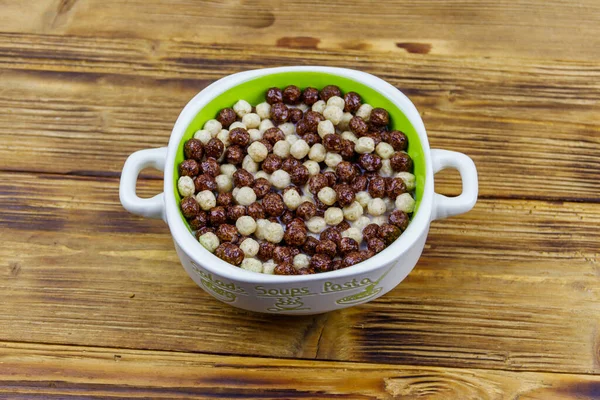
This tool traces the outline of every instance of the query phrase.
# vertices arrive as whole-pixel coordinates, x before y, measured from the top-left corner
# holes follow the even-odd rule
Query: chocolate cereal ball
[[[283,246],[275,246],[273,252],[273,259],[276,263],[280,264],[285,263],[292,263],[293,259],[292,253],[290,248]]]
[[[289,109],[290,116],[289,117],[289,121],[293,123],[298,123],[303,117],[303,111],[297,108],[291,108],[293,109]]]
[[[241,217],[246,215],[246,207],[242,205],[235,205],[227,207],[226,211],[227,215],[227,219],[232,223],[234,223]]]
[[[244,151],[241,147],[236,145],[232,145],[227,148],[225,152],[225,156],[228,163],[235,165],[238,165],[242,163],[244,156],[245,156]]]
[[[358,109],[361,105],[361,98],[357,93],[353,92],[348,92],[344,97],[345,104],[344,107],[344,112],[349,112],[354,114]]]
[[[282,124],[286,122],[289,118],[290,115],[289,110],[285,104],[281,103],[276,103],[271,106],[271,118],[275,124]]]
[[[224,145],[222,141],[220,139],[216,138],[211,138],[205,147],[205,153],[207,157],[211,157],[215,159],[219,159],[223,153],[224,149]]]
[[[316,133],[317,131],[319,122],[324,121],[325,117],[321,114],[317,112],[310,110],[305,113],[303,120],[307,122],[308,132]]]
[[[216,232],[217,236],[221,242],[226,242],[237,243],[239,236],[237,229],[234,225],[226,224],[222,224],[217,227]]]
[[[218,163],[217,160],[211,157],[207,157],[205,160],[200,163],[200,171],[201,173],[209,175],[215,177],[219,174],[220,168]]]
[[[309,176],[309,172],[307,167],[303,165],[300,165],[295,168],[294,168],[290,174],[291,181],[296,185],[303,185],[308,182]]]
[[[271,105],[283,102],[283,94],[280,88],[273,87],[269,89],[268,89],[266,93],[266,102]]]
[[[186,219],[194,218],[201,211],[200,206],[194,197],[186,197],[182,199],[180,204],[182,213]]]
[[[372,172],[377,171],[381,168],[382,164],[382,160],[380,156],[370,153],[360,155],[359,160],[361,167],[367,171]]]
[[[335,191],[337,195],[337,200],[338,204],[342,207],[346,207],[353,203],[355,199],[355,193],[349,185],[345,184],[340,184],[335,186]]]
[[[345,237],[340,240],[338,248],[339,250],[343,255],[347,254],[351,252],[355,252],[359,250],[359,246],[357,242],[353,238],[347,237]]]
[[[377,126],[386,126],[389,122],[389,114],[385,109],[381,108],[374,108],[371,112],[369,122],[374,125]]]
[[[297,86],[291,85],[285,88],[282,93],[282,99],[285,104],[294,105],[299,103],[302,95],[301,91]]]
[[[291,263],[282,263],[284,264],[279,264],[275,267],[274,272],[275,275],[297,275],[298,271],[295,269]]]
[[[336,173],[338,178],[341,182],[350,183],[355,179],[357,174],[353,166],[350,162],[346,161],[341,161],[336,167]]]
[[[242,128],[233,128],[229,133],[229,135],[231,143],[243,147],[247,146],[250,142],[250,136],[247,130]]]
[[[343,264],[344,268],[357,264],[363,261],[363,259],[361,253],[357,251],[353,251],[346,254],[343,259]]]
[[[371,197],[376,198],[382,198],[386,195],[386,191],[385,178],[379,176],[375,176],[371,178],[368,184],[368,191]]]
[[[268,261],[268,260],[273,258],[273,253],[276,246],[275,244],[268,242],[264,241],[266,242],[261,242],[259,246],[259,250],[257,254],[257,258],[262,261]]]
[[[368,239],[367,244],[368,249],[374,252],[374,253],[378,253],[385,249],[386,245],[384,241],[380,238],[376,237],[371,237],[373,238]]]
[[[213,226],[218,226],[227,222],[226,209],[222,206],[218,206],[211,209],[208,214],[210,223]]]
[[[306,242],[307,238],[307,230],[300,228],[296,226],[292,226],[287,228],[284,234],[284,241],[290,246],[302,246]]]
[[[331,258],[328,256],[324,254],[316,254],[311,258],[309,266],[317,271],[322,272],[326,272],[330,270],[331,264]]]
[[[400,236],[401,232],[397,226],[385,223],[379,227],[379,236],[386,244],[388,246],[396,240]]]
[[[308,236],[307,239],[302,247],[302,251],[306,254],[310,256],[314,255],[316,252],[316,246],[318,245],[319,241],[315,238],[311,236]]]
[[[282,169],[290,174],[292,173],[292,171],[302,164],[301,162],[296,159],[292,157],[289,157],[284,160],[283,161],[281,168]]]
[[[276,142],[281,140],[285,140],[285,135],[282,130],[276,127],[273,127],[266,130],[263,135],[263,139],[268,141],[271,145],[275,145]]]
[[[367,124],[362,118],[356,116],[351,119],[349,124],[350,130],[358,136],[360,137],[363,136],[368,133],[369,128]]]
[[[323,188],[329,185],[329,182],[326,176],[322,174],[317,174],[311,177],[310,177],[308,182],[310,191],[313,195],[317,195],[318,192]]]
[[[221,206],[226,207],[234,204],[234,201],[233,194],[229,192],[230,193],[219,193],[217,197],[216,202],[217,206]]]
[[[410,221],[410,219],[407,213],[403,211],[399,210],[394,210],[390,215],[388,218],[389,223],[397,227],[402,231],[406,230]]]
[[[212,175],[202,174],[194,178],[193,183],[194,181],[195,191],[197,193],[205,190],[216,191],[217,189],[217,184],[215,179]]]
[[[394,149],[396,151],[401,151],[406,150],[408,142],[406,135],[402,132],[395,130],[390,132],[389,131],[388,137],[389,137],[387,141]]]
[[[413,163],[411,157],[406,153],[400,152],[396,152],[390,159],[390,164],[393,170],[397,172],[408,172],[412,171],[413,167]]]
[[[194,176],[198,175],[200,168],[198,162],[192,159],[187,159],[180,163],[178,168],[180,177],[181,176],[188,176],[193,178]]]
[[[319,92],[320,99],[326,102],[332,97],[335,96],[342,97],[342,93],[338,86],[332,85],[327,85]]]
[[[365,191],[367,187],[368,181],[367,177],[362,175],[361,176],[357,176],[351,183],[351,185],[352,189],[356,192]]]
[[[196,216],[192,218],[188,221],[190,226],[192,230],[198,230],[202,228],[206,227],[209,222],[208,214],[204,211],[200,210]]]
[[[219,112],[217,116],[217,120],[220,122],[223,127],[224,128],[228,128],[232,123],[236,121],[237,117],[237,116],[235,112],[232,108],[224,108]]]
[[[266,215],[263,207],[260,203],[256,202],[255,202],[247,206],[246,210],[248,215],[255,219],[256,220],[260,219],[264,219]]]
[[[230,243],[221,243],[215,251],[215,255],[225,261],[229,263],[237,266],[241,264],[244,258],[244,253],[239,247],[234,244]]]
[[[282,168],[281,167],[283,162],[281,158],[278,156],[274,154],[269,154],[263,162],[261,166],[262,170],[269,174],[271,174],[277,170]]]
[[[319,100],[319,93],[318,89],[311,87],[306,87],[302,93],[302,100],[306,105],[311,106]]]
[[[236,187],[253,186],[254,182],[254,176],[249,172],[242,168],[240,168],[235,171],[233,175],[233,180]]]
[[[404,182],[401,178],[386,178],[386,194],[389,198],[394,199],[401,194],[407,192],[406,186]]]
[[[363,238],[367,239],[367,240],[373,237],[379,237],[379,225],[375,224],[371,223],[373,224],[369,224],[363,228]]]
[[[308,220],[316,215],[317,211],[317,207],[312,203],[308,201],[304,201],[306,202],[301,203],[296,210],[296,215],[301,218],[305,220]]]
[[[200,140],[196,139],[191,139],[186,141],[184,147],[184,154],[186,159],[193,159],[201,163],[204,153],[204,145]]]
[[[263,197],[262,204],[267,215],[274,217],[278,217],[282,215],[286,208],[283,200],[280,194],[276,193],[269,193]]]
[[[330,257],[330,258],[334,258],[337,254],[337,244],[330,240],[320,240],[315,249],[316,253],[319,254],[324,254]]]

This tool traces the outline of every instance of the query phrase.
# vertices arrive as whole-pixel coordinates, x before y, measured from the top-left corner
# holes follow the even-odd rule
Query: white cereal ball
[[[215,196],[212,191],[208,190],[206,190],[199,192],[196,196],[196,200],[204,211],[207,211],[216,206],[216,200]]]
[[[325,212],[324,218],[326,223],[329,225],[336,225],[342,222],[344,218],[343,212],[340,208],[336,207],[329,207]]]
[[[273,275],[274,274],[274,270],[277,265],[273,260],[270,260],[264,263],[263,264],[263,271],[261,271],[265,274],[269,274]]]
[[[210,132],[211,136],[214,137],[222,130],[222,125],[219,121],[215,119],[212,119],[207,121],[204,125],[203,129],[209,132]]]
[[[343,109],[345,105],[345,101],[341,97],[337,96],[331,96],[327,101],[327,106],[335,106],[341,109]]]
[[[216,176],[215,179],[217,186],[218,192],[223,193],[227,193],[233,190],[233,180],[230,176],[223,174]]]
[[[235,224],[237,229],[242,235],[246,235],[246,236],[250,235],[256,231],[257,225],[255,219],[250,216],[242,216],[237,219],[237,220]]]
[[[249,129],[259,128],[261,120],[259,116],[255,113],[248,113],[242,117],[242,123]]]
[[[271,178],[270,181],[273,186],[278,189],[283,189],[290,185],[291,180],[290,176],[286,171],[282,170],[276,170],[271,174]]]
[[[278,127],[284,134],[286,136],[292,135],[296,133],[295,125],[294,124],[290,122],[286,122],[286,123],[279,125]]]
[[[240,266],[241,268],[249,271],[258,273],[262,273],[263,269],[263,265],[262,262],[256,259],[252,258],[245,258],[242,262]]]
[[[284,140],[278,140],[273,147],[273,154],[277,155],[283,159],[287,158],[290,154],[290,151],[291,147],[290,143]]]
[[[299,270],[303,268],[307,268],[308,267],[310,262],[310,258],[305,254],[297,254],[293,259],[293,265],[296,270]]]
[[[364,103],[366,104],[362,104],[356,112],[355,115],[361,118],[366,122],[370,121],[371,110],[372,112],[373,108],[371,105]]]
[[[355,227],[352,227],[342,232],[341,235],[343,237],[348,237],[353,239],[360,245],[363,239],[362,231]]]
[[[290,152],[290,154],[295,158],[299,160],[303,158],[308,154],[310,150],[310,146],[302,139],[300,139],[291,145]]]
[[[297,105],[296,108],[300,109],[304,114],[310,107],[304,103],[301,103]]]
[[[385,177],[391,176],[394,172],[392,166],[391,168],[391,163],[389,159],[383,159],[379,174]]]
[[[374,216],[378,216],[384,214],[386,210],[386,206],[384,201],[380,198],[375,198],[367,205],[368,213]]]
[[[236,197],[240,189],[239,187],[235,187],[232,191],[232,194],[234,198]]]
[[[283,196],[283,200],[285,205],[291,210],[296,210],[303,200],[296,190],[288,190]]]
[[[268,154],[268,150],[266,146],[262,143],[257,141],[258,142],[254,142],[248,147],[247,152],[248,150],[248,155],[256,162],[261,162],[266,158]]]
[[[360,137],[357,141],[354,148],[357,153],[362,154],[372,153],[375,149],[375,144],[373,139],[369,137]]]
[[[350,131],[343,131],[340,138],[348,140],[354,143],[355,143],[359,140],[358,139],[354,133]]]
[[[270,223],[266,226],[264,235],[266,240],[272,243],[278,243],[282,241],[284,235],[284,231],[283,226],[279,223]]]
[[[258,172],[258,167],[259,167],[258,163],[254,161],[250,155],[246,155],[243,160],[242,163],[242,168],[246,170],[251,173],[255,173]]]
[[[356,221],[353,222],[352,226],[362,232],[362,231],[365,227],[371,223],[371,218],[368,217],[363,215],[364,216],[359,217]]]
[[[349,124],[350,120],[354,117],[351,113],[347,112],[345,113],[343,113],[343,115],[340,121],[337,126],[340,130],[345,131],[349,129]]]
[[[325,160],[325,164],[331,168],[335,168],[339,163],[343,161],[343,159],[341,155],[337,153],[329,152],[326,155]]]
[[[323,115],[325,118],[333,123],[333,125],[338,125],[342,119],[343,115],[343,110],[340,108],[336,106],[332,106],[328,105],[323,111]]]
[[[271,177],[272,176],[264,171],[260,170],[255,175],[255,179],[263,178],[269,181],[270,182]]]
[[[236,195],[235,194],[235,198],[238,204],[242,205],[247,206],[255,202],[256,200],[256,195],[253,189],[249,187],[245,186],[241,188],[240,188]]]
[[[414,211],[415,205],[415,201],[409,193],[404,193],[399,195],[396,199],[395,203],[396,209],[403,211],[407,213],[411,213]]]
[[[318,163],[319,162],[323,162],[325,159],[327,152],[327,151],[324,146],[320,143],[315,143],[311,148],[308,155],[310,160],[312,160]]]
[[[320,173],[320,167],[318,163],[318,162],[312,160],[308,160],[303,163],[303,164],[308,170],[309,176],[313,176],[319,173]]]
[[[379,216],[373,217],[372,217],[370,222],[381,226],[382,225],[387,223],[388,222],[388,218],[384,215]]]
[[[317,195],[318,199],[322,202],[327,205],[332,205],[336,202],[337,198],[337,194],[333,188],[329,187],[325,187],[321,189],[320,189]]]
[[[229,131],[225,129],[222,129],[217,135],[216,137],[223,143],[225,147],[229,147],[231,145]]]
[[[395,152],[392,146],[388,143],[384,142],[380,142],[376,147],[376,153],[383,159],[389,159],[394,153]]]
[[[383,200],[385,204],[387,212],[395,210],[395,204],[394,200],[390,199],[389,197],[385,197]]]
[[[192,178],[188,176],[181,176],[178,180],[178,190],[181,195],[181,196],[185,197],[189,196],[193,196],[195,191],[195,186]]]
[[[328,120],[323,120],[325,121],[320,121],[318,124],[318,133],[321,138],[322,138],[328,134],[334,134],[335,130],[334,126],[332,122]]]
[[[263,133],[267,130],[273,127],[274,127],[274,125],[272,121],[268,119],[264,119],[266,120],[262,120],[260,124],[258,129]]]
[[[309,231],[313,233],[319,233],[323,231],[326,227],[326,223],[324,218],[317,216],[310,218],[306,223],[306,225]]]
[[[325,108],[326,108],[326,104],[325,101],[321,100],[319,100],[313,104],[311,110],[322,114]]]
[[[229,129],[232,130],[236,128],[240,128],[247,129],[247,127],[244,123],[237,121],[235,122],[234,122],[230,125]]]
[[[306,195],[301,197],[301,204],[305,202],[309,202],[314,204],[314,198],[313,200],[312,195]]]
[[[396,177],[402,179],[408,191],[411,191],[415,189],[416,185],[415,175],[409,172],[400,172],[396,174]]]
[[[237,169],[235,165],[231,164],[222,164],[220,167],[220,171],[221,173],[230,177],[233,177],[233,175]]]
[[[351,221],[357,221],[363,214],[363,207],[356,201],[353,202],[353,203],[348,206],[343,208],[344,217],[348,220]]]
[[[252,142],[260,140],[263,138],[263,132],[262,132],[258,129],[249,129],[248,131],[250,138],[250,142]]]
[[[194,137],[196,139],[200,140],[203,144],[207,144],[213,136],[212,137],[211,133],[207,130],[202,129],[195,132]]]
[[[255,235],[257,239],[262,240],[265,238],[266,229],[269,224],[271,224],[271,222],[265,219],[259,219],[255,222],[257,223],[257,227],[255,231]]]
[[[239,100],[233,105],[233,109],[239,118],[243,117],[252,111],[252,107],[247,101],[243,100]]]
[[[369,202],[373,199],[367,191],[361,191],[356,193],[355,198],[356,200],[363,208],[368,206]]]
[[[199,243],[205,248],[212,253],[214,253],[214,252],[218,246],[219,246],[220,242],[218,238],[214,233],[210,232],[206,232],[199,237]]]
[[[271,108],[270,104],[266,102],[261,102],[263,103],[259,103],[256,107],[256,112],[259,116],[260,118],[264,120],[268,120],[270,117],[271,112]]]
[[[240,244],[240,248],[244,253],[246,257],[253,257],[257,255],[259,250],[259,243],[255,240],[251,238],[247,238]]]

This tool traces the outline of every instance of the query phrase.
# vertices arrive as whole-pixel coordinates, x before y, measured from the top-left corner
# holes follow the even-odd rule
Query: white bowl
[[[288,314],[316,314],[364,303],[383,295],[400,283],[415,266],[423,250],[431,221],[469,211],[476,204],[478,189],[477,172],[473,161],[464,154],[445,150],[430,150],[425,128],[417,110],[408,98],[392,85],[370,74],[347,68],[316,67],[288,67],[254,70],[231,75],[215,82],[196,95],[184,108],[174,126],[168,147],[138,151],[128,158],[123,168],[120,185],[120,198],[124,208],[135,214],[152,218],[162,218],[169,226],[182,265],[193,280],[202,288],[214,297],[233,306],[258,312]],[[174,188],[176,184],[176,160],[184,136],[189,133],[195,118],[212,100],[240,85],[266,76],[273,77],[289,74],[291,80],[295,73],[308,72],[345,79],[370,88],[384,97],[404,115],[418,137],[422,151],[420,162],[424,167],[423,179],[416,183],[422,187],[419,205],[408,227],[401,237],[384,250],[366,261],[344,269],[313,275],[279,276],[250,272],[226,263],[202,247],[190,231],[181,215]],[[139,198],[135,192],[136,182],[140,171],[148,166],[164,171],[164,192],[149,199]],[[462,181],[462,192],[458,197],[449,198],[434,192],[434,174],[445,168],[454,168],[459,171]],[[419,146],[409,140],[409,145]]]

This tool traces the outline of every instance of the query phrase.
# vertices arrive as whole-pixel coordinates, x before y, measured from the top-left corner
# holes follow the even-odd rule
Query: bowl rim
[[[181,112],[173,127],[168,146],[164,177],[165,207],[165,218],[175,242],[188,257],[196,263],[215,275],[240,282],[268,284],[279,283],[287,284],[312,282],[349,277],[370,273],[398,259],[412,247],[428,227],[431,220],[434,188],[431,155],[426,131],[422,120],[415,106],[400,90],[378,77],[361,71],[344,68],[316,66],[291,66],[252,70],[233,74],[222,78],[209,85],[190,100]],[[172,191],[174,181],[172,171],[180,141],[190,123],[202,108],[220,94],[238,85],[258,77],[286,72],[307,72],[307,71],[336,75],[355,80],[379,92],[386,97],[405,114],[419,136],[425,160],[425,185],[419,208],[403,235],[391,245],[371,258],[351,267],[319,274],[283,276],[251,272],[232,265],[218,258],[203,247],[190,233],[179,215],[178,206]]]

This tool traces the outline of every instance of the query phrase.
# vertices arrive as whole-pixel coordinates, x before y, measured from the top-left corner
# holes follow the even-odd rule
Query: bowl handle
[[[432,220],[440,219],[464,213],[472,209],[477,201],[478,193],[478,177],[475,165],[471,158],[462,153],[452,151],[437,149],[432,149],[431,152],[434,174],[446,168],[456,168],[460,174],[462,182],[462,192],[459,196],[453,197],[447,197],[438,193],[434,193]]]
[[[164,193],[161,193],[151,198],[141,198],[136,195],[136,184],[140,171],[148,167],[152,167],[161,171],[164,171],[167,153],[167,146],[162,148],[148,149],[138,151],[130,155],[127,159],[122,170],[119,190],[120,200],[124,208],[131,213],[142,216],[152,218],[160,218],[165,219],[164,210]]]

